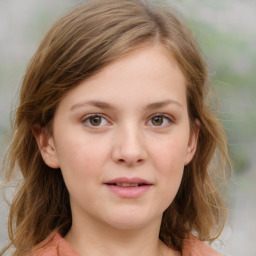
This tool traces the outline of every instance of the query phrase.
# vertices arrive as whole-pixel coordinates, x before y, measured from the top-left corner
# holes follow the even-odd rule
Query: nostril
[[[136,164],[140,164],[144,162],[145,161],[141,158],[137,160],[125,159],[120,158],[119,160],[118,158],[118,163],[123,164],[132,165]]]

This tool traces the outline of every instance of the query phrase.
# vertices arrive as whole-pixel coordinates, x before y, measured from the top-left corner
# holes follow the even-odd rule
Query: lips
[[[136,198],[141,196],[145,193],[151,188],[153,184],[150,182],[146,180],[139,178],[132,178],[120,177],[122,178],[118,178],[105,182],[104,184],[110,191],[111,192],[120,197],[125,198]]]
[[[124,183],[114,183],[116,184],[112,184],[114,185],[122,187],[137,187],[142,185],[144,184],[140,184],[136,183],[138,184]]]

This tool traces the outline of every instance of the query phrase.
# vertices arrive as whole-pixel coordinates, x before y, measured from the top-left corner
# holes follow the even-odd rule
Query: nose
[[[123,128],[121,128],[118,130],[113,142],[113,148],[112,155],[113,159],[116,163],[121,164],[128,166],[135,166],[144,163],[147,157],[147,153],[145,145],[144,137],[142,133],[138,127],[135,127],[130,125],[130,126]]]

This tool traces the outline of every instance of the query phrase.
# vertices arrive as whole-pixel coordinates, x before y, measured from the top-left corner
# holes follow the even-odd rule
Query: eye
[[[161,127],[165,127],[169,125],[169,124],[173,122],[171,117],[167,115],[161,114],[157,114],[150,118],[148,122],[146,123],[151,126]]]
[[[91,127],[99,127],[108,125],[109,123],[106,118],[105,118],[102,116],[98,114],[90,114],[92,115],[88,115],[83,118],[82,122],[88,126]]]

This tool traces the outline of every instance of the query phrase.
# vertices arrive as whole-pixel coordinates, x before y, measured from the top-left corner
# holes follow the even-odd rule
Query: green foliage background
[[[220,111],[218,114],[222,121],[228,136],[230,153],[234,167],[234,171],[238,173],[245,171],[252,166],[256,152],[256,103],[255,99],[256,95],[256,31],[256,2],[248,0],[246,1],[227,1],[229,0],[217,1],[203,0],[201,1],[168,1],[175,4],[180,9],[184,11],[188,23],[194,35],[198,42],[208,64],[210,73],[210,77],[220,105]],[[254,19],[251,17],[255,14]]]

